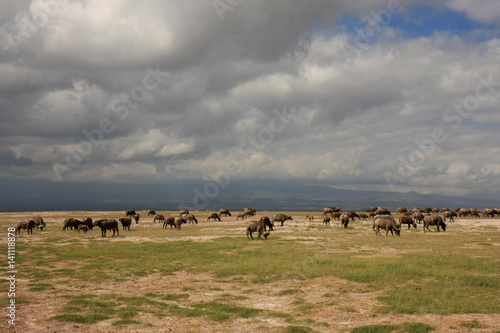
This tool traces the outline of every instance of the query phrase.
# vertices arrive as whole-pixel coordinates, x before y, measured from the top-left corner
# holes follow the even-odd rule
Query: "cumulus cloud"
[[[357,49],[353,58],[346,57],[346,50],[352,50],[357,31],[336,30],[336,22],[347,14],[370,17],[370,12],[387,8],[387,1],[364,2],[315,0],[307,2],[273,1],[247,1],[225,13],[222,21],[210,1],[151,1],[144,5],[129,0],[60,2],[60,7],[29,41],[20,45],[17,53],[7,48],[0,53],[0,72],[5,79],[0,85],[0,157],[8,162],[1,170],[1,176],[58,180],[55,164],[65,181],[108,181],[121,182],[208,179],[235,160],[240,167],[235,179],[296,179],[334,184],[348,188],[389,189],[384,173],[397,173],[403,160],[410,160],[420,148],[418,142],[428,142],[437,128],[446,134],[446,139],[436,143],[432,152],[412,167],[412,172],[398,181],[396,189],[449,194],[450,185],[465,194],[477,191],[475,185],[493,186],[498,185],[498,153],[492,153],[500,144],[496,131],[500,125],[496,110],[500,97],[499,41],[495,37],[472,44],[466,37],[444,32],[413,38],[404,37],[396,28],[384,26],[377,41]],[[463,2],[451,0],[445,3],[454,10],[465,12],[475,20],[491,23],[496,3],[486,1],[490,16]],[[2,5],[11,13],[9,25],[20,26],[22,14],[33,15],[44,1],[27,1],[15,6]],[[147,78],[155,68],[162,73],[156,80]],[[479,88],[482,98],[475,97]]]

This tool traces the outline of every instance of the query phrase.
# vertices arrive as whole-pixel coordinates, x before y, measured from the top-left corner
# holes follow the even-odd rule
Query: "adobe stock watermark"
[[[47,1],[38,2],[38,7],[30,13],[25,12],[20,15],[21,20],[17,20],[16,24],[11,24],[11,23],[3,25],[0,29],[0,35],[3,35],[7,39],[7,43],[2,43],[4,50],[12,49],[16,54],[19,50],[19,46],[27,43],[38,34],[39,30],[43,28],[60,12],[62,5],[60,1],[56,0],[45,0]]]
[[[421,140],[416,139],[414,142],[417,147],[406,158],[400,154],[398,158],[400,163],[398,169],[393,172],[385,172],[384,176],[391,191],[395,191],[395,185],[406,182],[408,178],[415,174],[424,163],[429,158],[435,153],[440,144],[445,143],[455,131],[461,127],[464,119],[468,119],[480,106],[481,102],[497,93],[497,89],[500,88],[500,82],[494,82],[491,74],[486,78],[481,76],[477,85],[474,93],[469,95],[451,108],[447,109],[442,117],[445,123],[449,125],[452,129],[448,130],[438,127],[434,128],[431,134],[431,137]]]
[[[133,87],[123,98],[115,100],[111,103],[111,113],[118,119],[114,120],[109,117],[105,117],[100,120],[98,127],[88,130],[83,128],[82,133],[85,138],[73,147],[70,147],[70,151],[66,155],[64,162],[53,162],[52,168],[59,183],[64,180],[63,175],[71,172],[81,164],[85,158],[92,153],[94,148],[102,144],[105,136],[114,132],[117,124],[123,121],[129,117],[131,110],[137,109],[138,105],[152,95],[151,92],[155,90],[165,79],[170,74],[161,71],[158,64],[155,69],[149,66],[146,67],[146,73],[143,78],[142,83]]]
[[[232,12],[236,9],[235,8],[242,4],[245,0],[213,0],[212,4],[218,16],[221,21],[224,21],[224,14],[227,12]]]
[[[399,0],[390,0],[387,4],[386,9],[376,12],[372,10],[370,13],[370,19],[361,27],[356,27],[354,36],[351,43],[347,39],[346,45],[342,45],[341,49],[347,62],[349,64],[364,51],[367,51],[370,47],[381,34],[384,27],[388,27],[394,15],[398,15],[402,12],[404,7]]]
[[[274,140],[277,133],[281,133],[287,126],[295,120],[295,116],[293,110],[289,111],[285,108],[281,112],[275,108],[272,111],[274,115],[269,121],[266,126],[261,127],[253,136],[244,138],[242,142],[238,145],[238,153],[242,155],[245,159],[250,159],[252,155],[265,150]],[[192,201],[192,205],[183,203],[178,206],[180,210],[186,209],[189,210],[202,210],[207,208],[210,203],[210,199],[214,199],[219,195],[221,190],[225,189],[229,185],[232,178],[240,174],[243,170],[241,163],[234,159],[230,159],[222,170],[217,173],[209,173],[209,178],[212,180],[205,183],[202,189],[196,187],[192,189],[194,194]]]

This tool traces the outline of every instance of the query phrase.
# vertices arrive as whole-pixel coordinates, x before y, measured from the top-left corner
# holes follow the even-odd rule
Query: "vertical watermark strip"
[[[7,280],[9,283],[8,296],[9,304],[7,308],[7,317],[9,318],[8,323],[10,325],[15,326],[16,316],[15,291],[16,293],[16,277],[17,271],[15,265],[16,249],[15,251],[16,241],[15,227],[8,227],[8,257],[8,269],[7,273],[8,275]]]

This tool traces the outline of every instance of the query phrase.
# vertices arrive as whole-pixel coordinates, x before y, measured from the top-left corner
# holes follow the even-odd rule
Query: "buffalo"
[[[423,225],[424,223],[423,229],[424,227],[424,232],[426,232],[426,229],[430,231],[429,226],[431,225],[435,225],[437,228],[438,233],[440,230],[440,226],[445,232],[446,228],[446,225],[441,217],[437,215],[432,215],[434,216],[425,216],[423,220]]]
[[[220,217],[218,213],[215,212],[213,213],[212,214],[208,216],[207,221],[210,221],[212,218],[215,222],[216,220],[221,221]]]
[[[63,229],[61,230],[65,231],[69,228],[70,230],[74,228],[76,230],[79,224],[80,225],[82,223],[81,221],[73,218],[66,218],[63,223]]]
[[[97,226],[101,228],[102,237],[106,237],[106,231],[109,230],[113,230],[113,238],[115,235],[115,231],[118,237],[119,236],[119,232],[118,223],[115,219],[101,219],[94,222],[94,226]]]
[[[126,217],[124,218],[120,218],[118,219],[119,221],[122,225],[123,230],[128,229],[130,232],[130,227],[132,223],[132,219],[130,217]]]
[[[17,223],[15,233],[18,233],[20,236],[20,233],[21,229],[26,230],[28,234],[33,234],[33,229],[36,228],[36,222],[32,220],[28,220],[30,221],[21,221]]]
[[[227,209],[221,209],[219,212],[219,216],[224,216],[228,217],[226,216],[231,216],[231,214],[229,210]]]
[[[400,229],[402,224],[406,224],[408,225],[408,229],[410,229],[412,225],[415,229],[417,226],[417,225],[415,221],[410,217],[407,216],[403,216],[399,218],[399,222],[398,226]]]
[[[164,215],[160,214],[157,214],[154,219],[153,222],[156,223],[156,222],[160,223],[165,221],[165,219]]]
[[[36,223],[36,228],[41,230],[42,232],[43,230],[43,228],[47,226],[46,225],[42,218],[43,217],[32,217],[34,218],[30,219]]]
[[[377,216],[374,220],[373,227],[371,228],[375,231],[376,235],[380,235],[380,231],[378,230],[382,229],[386,230],[386,235],[387,237],[389,230],[393,236],[395,231],[397,236],[400,236],[400,228],[396,223],[396,222],[392,216],[383,215],[385,216],[383,216]]]
[[[281,223],[281,226],[283,226],[285,221],[288,220],[292,220],[294,219],[290,216],[283,214],[275,214],[277,215],[273,215],[271,221],[272,223],[276,222],[276,221]]]
[[[264,235],[264,238],[267,239],[267,236],[271,233],[267,232],[266,227],[269,227],[270,230],[274,230],[271,228],[273,228],[272,224],[267,216],[263,216],[260,220],[254,220],[247,222],[246,230],[247,238],[248,240],[249,236],[253,239],[253,237],[252,233],[254,232],[258,232],[258,239],[261,239],[261,236]]]

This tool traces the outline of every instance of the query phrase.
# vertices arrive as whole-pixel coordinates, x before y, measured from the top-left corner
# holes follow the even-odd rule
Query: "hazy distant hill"
[[[36,182],[2,181],[0,211],[99,210],[120,210],[129,209],[144,210],[148,209],[163,210],[177,210],[182,205],[193,208],[212,209],[228,208],[234,210],[241,210],[246,207],[254,207],[260,210],[286,210],[305,211],[314,210],[319,211],[328,206],[339,206],[346,210],[364,210],[372,206],[383,206],[393,210],[400,206],[411,208],[415,206],[426,207],[464,207],[471,208],[500,207],[500,200],[490,200],[479,198],[465,198],[437,195],[425,195],[414,192],[401,193],[397,192],[367,191],[344,190],[322,185],[283,181],[237,181],[231,182],[225,189],[219,189],[218,196],[204,196],[204,182],[173,182],[166,184],[93,184],[81,183],[65,184],[40,181]],[[206,197],[200,201],[203,205],[195,207],[193,203],[196,194]]]

